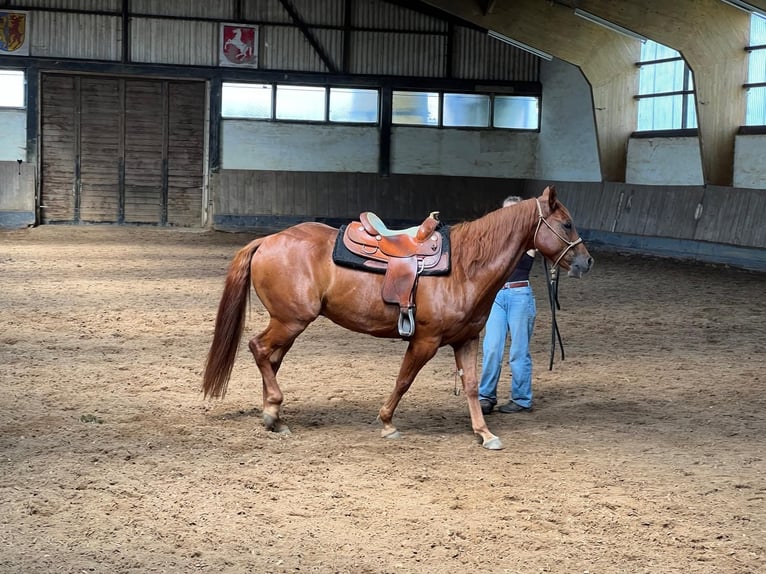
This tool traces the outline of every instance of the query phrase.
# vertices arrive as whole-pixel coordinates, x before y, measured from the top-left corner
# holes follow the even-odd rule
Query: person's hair
[[[513,195],[506,197],[503,201],[502,206],[505,207],[509,207],[507,206],[513,205],[522,201],[522,197]]]

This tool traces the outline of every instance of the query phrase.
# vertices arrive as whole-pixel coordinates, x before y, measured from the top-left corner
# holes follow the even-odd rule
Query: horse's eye
[[[572,225],[571,221],[566,221],[563,225],[563,227],[567,230],[571,230],[573,226]]]

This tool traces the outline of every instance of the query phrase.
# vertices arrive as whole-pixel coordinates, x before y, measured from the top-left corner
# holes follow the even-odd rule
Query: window
[[[472,127],[485,127],[489,126],[490,114],[490,98],[488,95],[468,94],[458,94],[446,93],[444,96],[443,108],[444,106],[444,118],[443,125],[447,127],[459,126]]]
[[[271,118],[272,100],[273,89],[271,85],[263,84],[240,84],[224,83],[222,87],[222,117],[254,118],[267,119]]]
[[[697,123],[693,79],[691,71],[677,51],[652,41],[648,40],[643,44],[639,65],[638,126],[639,131],[684,129],[697,128]]]
[[[534,130],[539,129],[539,99],[535,97],[503,96],[495,96],[494,101],[494,113],[493,126],[500,128],[508,128]]]
[[[25,76],[23,71],[11,70],[4,70],[0,69],[0,107],[15,108],[25,108]]]
[[[445,93],[441,95],[435,92],[414,92],[394,91],[392,103],[393,116],[391,121],[395,124],[428,126],[497,128],[529,130],[539,130],[539,96],[513,96],[467,93]]]
[[[404,92],[394,91],[392,99],[392,122],[396,124],[412,125],[439,126],[439,97],[438,93],[430,92]]]
[[[277,120],[361,123],[378,123],[379,107],[379,93],[377,89],[329,88],[329,110],[327,105],[328,97],[328,88],[321,86],[256,84],[252,83],[227,83],[222,84],[222,98],[221,113],[223,118],[237,118]]]
[[[766,18],[753,13],[751,20],[750,44],[748,48],[749,53],[748,76],[745,86],[747,93],[747,107],[745,125],[751,126],[756,125],[766,125]]]
[[[334,122],[373,123],[377,124],[379,111],[378,91],[371,89],[330,88],[329,121]]]
[[[326,91],[325,87],[306,86],[278,85],[276,95],[276,119],[285,120],[324,121],[325,117],[325,109]]]

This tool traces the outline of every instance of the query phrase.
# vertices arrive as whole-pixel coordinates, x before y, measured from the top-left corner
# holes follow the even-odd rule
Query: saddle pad
[[[333,262],[338,265],[355,269],[383,274],[386,272],[386,265],[367,259],[361,257],[349,251],[343,243],[343,236],[347,226],[344,225],[339,228],[338,233],[332,254]],[[432,269],[425,269],[420,275],[449,275],[451,268],[449,231],[449,226],[444,224],[440,223],[435,231],[442,235],[442,254],[446,254],[446,258],[447,264],[446,268],[438,266]]]

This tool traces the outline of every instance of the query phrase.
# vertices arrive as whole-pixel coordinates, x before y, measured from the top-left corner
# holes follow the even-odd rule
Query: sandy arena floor
[[[321,318],[299,338],[280,371],[290,438],[267,433],[260,424],[260,376],[244,344],[266,321],[256,300],[226,399],[211,404],[202,400],[199,383],[223,280],[231,257],[251,236],[141,228],[51,226],[0,234],[0,572],[6,573],[392,573],[756,573],[766,571],[766,275],[729,269],[593,252],[597,266],[584,280],[562,279],[559,320],[567,357],[548,370],[550,316],[540,264],[533,279],[539,310],[534,344],[536,409],[529,414],[490,414],[489,426],[507,445],[502,452],[486,452],[473,438],[464,395],[455,396],[454,357],[446,347],[426,366],[396,412],[402,441],[381,440],[375,416],[392,386],[405,343],[349,333]]]

